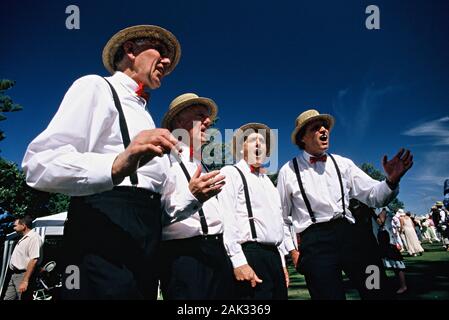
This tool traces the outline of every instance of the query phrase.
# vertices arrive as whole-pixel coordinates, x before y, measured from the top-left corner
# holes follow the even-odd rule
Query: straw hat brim
[[[259,130],[265,130],[266,134],[265,140],[266,144],[267,156],[270,156],[272,147],[271,144],[271,130],[267,125],[260,123],[249,123],[242,126],[235,132],[233,137],[232,140],[232,146],[231,151],[234,156],[238,153],[236,149],[237,145],[237,138],[238,138],[243,134],[244,134],[246,130],[251,129],[252,129],[256,132]]]
[[[150,25],[138,25],[123,29],[112,36],[103,49],[102,58],[105,68],[112,74],[115,72],[114,57],[121,45],[129,40],[140,38],[149,38],[158,40],[164,43],[168,50],[168,56],[171,62],[165,73],[167,75],[171,73],[175,68],[179,61],[181,56],[181,47],[176,37],[169,31],[158,26]]]
[[[312,121],[317,120],[324,120],[328,122],[329,124],[329,131],[333,128],[335,121],[334,117],[328,114],[318,114],[320,115],[313,116],[309,118],[302,123],[298,126],[296,126],[291,135],[291,139],[292,143],[296,145],[296,138],[300,130],[303,128]]]
[[[162,127],[171,130],[172,128],[171,123],[175,116],[185,109],[193,105],[200,105],[205,106],[209,109],[210,115],[209,117],[211,121],[215,120],[218,112],[218,108],[215,102],[211,99],[202,97],[195,98],[189,99],[180,103],[168,110],[163,119],[162,123]]]

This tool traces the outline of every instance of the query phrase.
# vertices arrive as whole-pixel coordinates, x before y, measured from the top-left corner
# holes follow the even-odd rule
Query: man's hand
[[[291,258],[294,265],[295,269],[297,269],[297,267],[299,259],[299,251],[295,249],[290,251]]]
[[[189,185],[189,189],[195,197],[199,201],[203,203],[212,197],[216,195],[221,192],[222,188],[225,183],[223,175],[219,175],[220,171],[217,170],[201,175],[202,169],[201,165],[199,165],[195,173],[191,178]]]
[[[289,275],[287,267],[283,267],[284,274],[286,283],[286,286],[288,289],[290,281],[289,279]]]
[[[114,161],[111,174],[114,185],[121,183],[125,177],[133,173],[141,166],[145,164],[157,156],[161,157],[164,154],[169,153],[173,148],[176,152],[181,150],[177,145],[178,141],[174,138],[168,130],[164,129],[143,130],[132,140],[127,148],[121,153],[117,157]]]
[[[384,170],[387,175],[387,179],[390,184],[396,187],[402,176],[412,167],[413,163],[413,156],[409,150],[404,150],[402,147],[397,154],[390,160],[387,160],[387,156],[385,154],[382,162]]]
[[[22,281],[19,286],[18,291],[21,295],[22,294],[28,289],[28,281]]]
[[[240,267],[234,268],[234,272],[235,278],[239,281],[250,281],[252,287],[254,288],[257,284],[258,283],[262,283],[262,280],[258,278],[258,277],[252,268],[247,264],[241,266]]]

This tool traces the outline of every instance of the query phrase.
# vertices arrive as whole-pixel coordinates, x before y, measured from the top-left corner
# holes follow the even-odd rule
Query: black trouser
[[[90,196],[72,198],[70,204],[64,232],[64,248],[63,253],[66,271],[63,283],[62,299],[153,299],[157,298],[157,265],[155,259],[161,236],[161,219],[160,196],[144,189],[132,187],[115,187],[113,190]],[[76,281],[74,269],[69,266],[76,266],[79,270],[79,289],[76,289]]]
[[[160,275],[163,298],[167,300],[215,300],[234,299],[233,272],[232,265],[225,250],[221,233],[220,235],[201,236],[184,239],[164,241],[161,244],[160,254],[161,258]]]
[[[345,219],[338,219],[330,222],[314,224],[300,234],[300,261],[297,270],[304,275],[308,289],[312,299],[339,300],[345,299],[345,293],[342,276],[343,270],[359,292],[362,299],[380,299],[385,298],[385,272],[380,258],[376,249],[372,244],[368,231],[351,224]]]
[[[247,242],[242,244],[242,248],[249,265],[263,282],[258,284],[253,288],[248,281],[240,282],[242,281],[237,282],[237,298],[246,300],[250,299],[259,300],[285,300],[288,298],[288,294],[285,277],[279,252],[276,246],[272,245],[266,245],[255,242]]]

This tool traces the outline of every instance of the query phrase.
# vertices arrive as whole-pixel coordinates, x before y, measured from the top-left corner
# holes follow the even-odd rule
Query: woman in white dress
[[[405,237],[407,245],[407,249],[410,256],[416,256],[422,254],[424,251],[417,236],[413,222],[410,217],[410,213],[408,211],[407,213],[403,218],[401,222],[401,230]]]

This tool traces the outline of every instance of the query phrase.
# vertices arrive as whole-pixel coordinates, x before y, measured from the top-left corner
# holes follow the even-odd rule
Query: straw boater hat
[[[271,152],[272,151],[270,146],[271,134],[271,130],[267,125],[260,123],[249,123],[240,127],[234,134],[232,141],[232,153],[234,156],[237,155],[237,139],[241,139],[241,136],[245,134],[245,131],[249,130],[253,129],[252,130],[257,133],[259,129],[260,130],[265,130],[266,152],[267,156],[269,156]]]
[[[212,99],[201,97],[194,93],[186,93],[177,97],[170,103],[169,108],[164,117],[162,123],[162,127],[167,129],[172,130],[172,121],[176,115],[188,107],[195,105],[201,105],[205,106],[209,109],[210,115],[210,120],[214,121],[217,115],[218,109],[217,105]]]
[[[436,207],[443,207],[443,205],[444,205],[442,201],[438,201],[435,203]]]
[[[165,45],[168,50],[168,58],[172,61],[164,74],[170,74],[175,68],[179,61],[181,54],[181,48],[179,42],[173,34],[167,30],[158,26],[150,25],[139,25],[122,29],[113,36],[110,39],[104,47],[102,55],[103,63],[107,70],[112,74],[115,72],[114,57],[117,51],[126,41],[141,38],[147,38],[159,40]]]
[[[293,144],[297,145],[297,140],[296,138],[301,129],[307,125],[309,123],[314,120],[319,119],[327,121],[329,125],[329,130],[331,130],[335,122],[335,121],[334,117],[328,114],[321,114],[316,110],[312,109],[304,112],[299,115],[296,120],[295,124],[295,128],[291,135],[291,139],[293,143]]]

